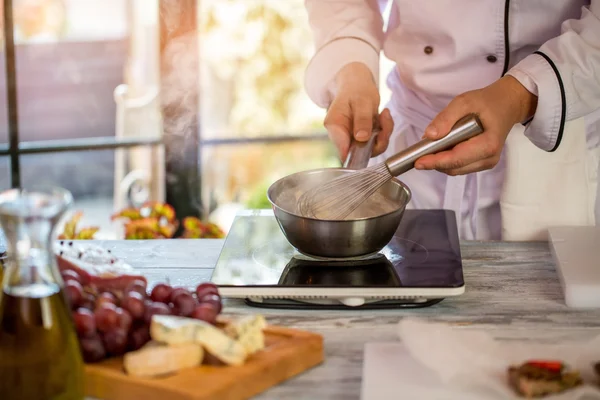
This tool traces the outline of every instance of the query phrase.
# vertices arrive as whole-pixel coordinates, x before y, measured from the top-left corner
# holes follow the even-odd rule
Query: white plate
[[[385,343],[367,343],[365,346],[363,366],[363,376],[361,392],[361,400],[385,400],[414,399],[425,400],[429,399],[442,400],[458,399],[465,400],[480,400],[486,398],[476,392],[467,393],[461,390],[451,389],[445,386],[434,372],[413,359],[401,341]]]

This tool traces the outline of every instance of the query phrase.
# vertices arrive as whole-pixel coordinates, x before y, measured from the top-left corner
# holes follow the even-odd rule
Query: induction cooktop
[[[303,255],[291,246],[281,231],[271,210],[244,210],[236,215],[210,280],[219,286],[220,293],[224,297],[244,299],[250,306],[280,308],[379,308],[424,307],[435,304],[447,297],[461,295],[465,289],[457,226],[454,212],[449,210],[406,210],[394,237],[380,252],[362,258],[344,259],[316,259]]]

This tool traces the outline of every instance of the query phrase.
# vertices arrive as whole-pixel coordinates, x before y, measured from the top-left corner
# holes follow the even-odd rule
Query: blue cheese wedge
[[[261,331],[265,329],[267,325],[265,318],[262,315],[258,314],[243,317],[237,320],[230,323],[224,328],[226,333],[233,338],[238,338],[243,335],[250,331]]]
[[[204,355],[204,350],[200,344],[192,343],[182,344],[171,346],[162,345],[155,342],[149,342],[147,345],[136,351],[129,352],[124,355],[124,368],[127,374],[139,377],[154,377],[172,374],[180,370],[198,366],[202,363]]]
[[[249,355],[253,354],[265,348],[265,338],[264,334],[262,330],[248,330],[237,339],[238,343],[241,344]]]
[[[265,339],[263,331],[267,325],[264,316],[260,315],[254,315],[241,318],[239,320],[232,322],[225,327],[225,332],[231,337],[237,340],[245,349],[248,354],[252,354],[265,348]]]
[[[223,362],[229,365],[242,365],[245,361],[248,355],[244,347],[234,339],[230,337],[222,330],[210,324],[200,320],[175,316],[155,315],[152,319],[150,327],[150,335],[153,340],[164,343],[170,346],[189,343],[194,343],[199,344],[208,352]]]

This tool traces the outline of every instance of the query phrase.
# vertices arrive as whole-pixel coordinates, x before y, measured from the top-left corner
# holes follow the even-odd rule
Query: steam
[[[181,22],[184,11],[179,0],[162,1],[160,12],[164,22],[166,46],[163,52],[161,61],[163,73],[162,78],[161,102],[168,115],[168,121],[163,121],[165,133],[171,136],[183,137],[192,134],[198,114],[198,80],[199,72],[197,38],[197,33],[194,29],[181,34],[182,29],[194,27],[181,27]]]
[[[195,26],[191,24],[193,19],[182,5],[190,3],[186,1],[176,0],[167,1],[163,0],[160,7],[160,14],[164,24],[165,36],[162,40],[167,40],[167,45],[163,51],[161,62],[162,72],[161,101],[164,112],[163,125],[164,134],[166,139],[165,145],[168,150],[166,162],[180,171],[198,168],[198,165],[189,165],[186,155],[199,151],[198,145],[192,138],[198,129],[199,109],[199,83],[200,69],[198,55],[198,33]],[[190,196],[191,206],[202,215],[204,209],[199,198],[199,193],[192,193],[185,190],[174,195]],[[180,177],[173,174],[167,174],[166,179],[170,185],[177,184]],[[188,175],[188,181],[184,185],[194,191],[198,182]],[[182,21],[190,21],[189,25],[182,27]]]
[[[192,134],[197,127],[196,122],[199,114],[198,103],[198,84],[199,69],[197,58],[196,40],[191,33],[172,39],[163,53],[163,67],[167,73],[162,76],[161,102],[168,115],[168,121],[163,121],[165,133],[170,136],[184,137]]]

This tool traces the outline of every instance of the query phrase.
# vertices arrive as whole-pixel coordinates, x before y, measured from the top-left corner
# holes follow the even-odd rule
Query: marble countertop
[[[325,363],[265,392],[256,399],[358,399],[360,395],[364,344],[368,342],[398,341],[396,330],[397,322],[404,316],[424,318],[430,321],[445,322],[458,326],[462,329],[483,329],[499,339],[518,339],[548,342],[586,340],[600,334],[600,310],[573,310],[565,306],[559,281],[547,242],[524,243],[492,242],[461,242],[466,289],[465,295],[447,299],[429,308],[388,310],[355,310],[329,311],[257,309],[237,300],[225,300],[225,313],[236,315],[260,312],[265,315],[269,323],[317,332],[324,336],[325,350]],[[148,278],[150,285],[167,279],[172,285],[193,287],[202,282],[209,280],[224,240],[181,240],[120,241],[96,241],[100,245],[107,248],[139,270]]]

